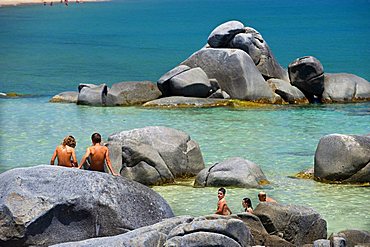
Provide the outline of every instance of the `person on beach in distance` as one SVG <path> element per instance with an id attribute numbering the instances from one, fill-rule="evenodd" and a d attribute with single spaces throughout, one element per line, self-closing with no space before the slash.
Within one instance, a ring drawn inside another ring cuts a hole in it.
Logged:
<path id="1" fill-rule="evenodd" d="M 89 164 L 89 166 L 88 170 L 101 172 L 105 172 L 104 169 L 104 164 L 106 163 L 111 173 L 116 176 L 120 176 L 120 174 L 114 172 L 113 168 L 112 168 L 110 159 L 109 155 L 109 151 L 107 147 L 100 144 L 101 142 L 101 135 L 98 133 L 94 133 L 91 137 L 92 142 L 92 146 L 87 148 L 85 155 L 82 157 L 79 167 L 78 165 L 79 170 L 87 160 Z"/>
<path id="2" fill-rule="evenodd" d="M 272 202 L 276 203 L 276 200 L 272 199 L 271 197 L 267 197 L 266 193 L 264 191 L 260 191 L 262 192 L 259 192 L 258 197 L 260 202 Z"/>
<path id="3" fill-rule="evenodd" d="M 70 167 L 74 167 L 78 166 L 78 165 L 75 152 L 76 141 L 74 137 L 72 136 L 69 136 L 65 137 L 61 145 L 57 146 L 52 156 L 50 163 L 52 165 L 54 165 L 55 159 L 57 158 L 59 167 L 60 166 Z"/>
<path id="4" fill-rule="evenodd" d="M 242 204 L 242 205 L 245 210 L 245 212 L 252 213 L 253 213 L 253 209 L 251 200 L 249 199 L 251 198 L 246 198 L 248 197 L 244 198 L 243 197 Z"/>
<path id="5" fill-rule="evenodd" d="M 215 214 L 226 215 L 231 215 L 232 213 L 230 209 L 227 205 L 225 197 L 226 193 L 226 190 L 223 188 L 219 188 L 218 193 L 218 200 L 219 200 L 217 204 L 217 209 L 215 213 Z"/>

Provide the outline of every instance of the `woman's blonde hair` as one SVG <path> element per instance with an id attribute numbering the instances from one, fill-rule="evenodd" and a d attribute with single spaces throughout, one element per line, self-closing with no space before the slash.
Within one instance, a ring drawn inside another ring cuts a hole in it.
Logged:
<path id="1" fill-rule="evenodd" d="M 71 147 L 74 148 L 75 148 L 76 144 L 76 141 L 74 137 L 70 135 L 68 136 L 66 136 L 63 141 L 62 145 L 66 145 Z"/>

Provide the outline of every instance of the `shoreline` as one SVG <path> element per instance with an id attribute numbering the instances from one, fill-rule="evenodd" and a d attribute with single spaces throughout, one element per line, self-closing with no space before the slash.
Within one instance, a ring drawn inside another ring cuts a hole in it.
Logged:
<path id="1" fill-rule="evenodd" d="M 45 4 L 49 5 L 52 1 L 53 4 L 65 4 L 65 0 L 62 1 L 58 0 L 53 1 L 53 0 L 10 0 L 0 0 L 0 8 L 3 7 L 19 6 L 28 5 L 41 4 Z M 67 2 L 72 3 L 76 3 L 95 2 L 101 2 L 110 1 L 108 0 L 70 0 Z"/>

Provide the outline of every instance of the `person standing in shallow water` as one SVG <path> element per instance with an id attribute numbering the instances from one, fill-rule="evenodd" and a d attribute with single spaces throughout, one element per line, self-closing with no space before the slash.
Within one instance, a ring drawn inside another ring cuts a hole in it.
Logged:
<path id="1" fill-rule="evenodd" d="M 65 137 L 61 145 L 57 146 L 52 156 L 50 163 L 50 165 L 54 165 L 55 159 L 59 160 L 58 161 L 58 165 L 60 166 L 71 167 L 77 167 L 78 165 L 75 152 L 76 141 L 74 137 L 72 136 L 69 136 Z"/>
<path id="2" fill-rule="evenodd" d="M 243 209 L 244 207 L 245 212 L 252 213 L 253 213 L 253 209 L 251 200 L 249 199 L 251 198 L 246 198 L 248 197 L 244 198 L 243 197 L 242 203 Z"/>
<path id="3" fill-rule="evenodd" d="M 227 205 L 225 197 L 226 193 L 226 190 L 223 188 L 219 188 L 218 193 L 218 200 L 219 200 L 217 204 L 217 209 L 215 213 L 215 214 L 226 215 L 231 215 L 232 213 L 230 209 Z"/>
<path id="4" fill-rule="evenodd" d="M 264 191 L 260 191 L 262 192 L 259 192 L 258 197 L 260 202 L 272 202 L 276 203 L 276 200 L 272 199 L 271 197 L 267 197 L 266 193 Z"/>
<path id="5" fill-rule="evenodd" d="M 86 152 L 82 159 L 78 168 L 80 169 L 86 161 L 89 165 L 89 166 L 88 170 L 101 172 L 105 172 L 104 167 L 105 163 L 106 163 L 111 173 L 116 176 L 120 176 L 120 174 L 119 173 L 115 173 L 111 165 L 110 157 L 109 154 L 109 150 L 106 146 L 102 146 L 101 143 L 101 135 L 98 133 L 94 133 L 91 137 L 92 142 L 92 146 L 87 148 Z"/>

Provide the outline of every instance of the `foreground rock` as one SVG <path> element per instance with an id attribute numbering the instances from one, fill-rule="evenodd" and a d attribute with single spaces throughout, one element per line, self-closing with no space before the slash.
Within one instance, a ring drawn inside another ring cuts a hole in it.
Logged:
<path id="1" fill-rule="evenodd" d="M 138 105 L 158 98 L 162 95 L 157 86 L 157 85 L 150 81 L 138 81 L 136 82 L 122 82 L 113 84 L 111 88 L 108 91 L 106 102 L 106 106 L 121 106 Z"/>
<path id="2" fill-rule="evenodd" d="M 346 247 L 365 246 L 370 246 L 370 233 L 369 231 L 361 230 L 345 230 L 331 235 L 329 238 L 332 242 L 334 238 L 343 238 L 345 241 Z"/>
<path id="3" fill-rule="evenodd" d="M 262 223 L 269 234 L 277 234 L 283 236 L 281 237 L 296 246 L 301 246 L 305 244 L 309 244 L 318 239 L 325 239 L 327 236 L 327 230 L 326 221 L 314 210 L 307 207 L 295 205 L 284 205 L 276 203 L 269 203 L 266 202 L 258 204 L 254 211 L 254 214 L 259 217 Z"/>
<path id="4" fill-rule="evenodd" d="M 79 242 L 68 243 L 56 245 L 53 247 L 84 246 L 171 246 L 202 246 L 206 247 L 217 246 L 240 247 L 245 247 L 253 245 L 253 238 L 247 226 L 239 219 L 217 217 L 212 219 L 208 219 L 204 217 L 198 217 L 194 218 L 189 216 L 182 216 L 169 219 L 151 226 L 138 229 L 128 233 L 112 237 L 92 239 Z"/>
<path id="5" fill-rule="evenodd" d="M 199 187 L 204 187 L 211 186 L 215 187 L 226 186 L 232 186 L 246 188 L 258 188 L 265 184 L 269 183 L 267 179 L 259 166 L 252 162 L 238 157 L 234 157 L 226 160 L 220 163 L 217 163 L 209 168 L 206 168 L 199 172 L 195 180 L 194 186 Z"/>
<path id="6" fill-rule="evenodd" d="M 322 103 L 334 103 L 355 102 L 370 101 L 370 83 L 364 79 L 355 75 L 343 73 L 331 74 L 324 74 L 324 91 L 322 97 Z"/>
<path id="7" fill-rule="evenodd" d="M 159 126 L 152 126 L 139 129 L 135 129 L 130 131 L 123 131 L 109 136 L 108 141 L 108 147 L 112 145 L 120 147 L 114 149 L 118 154 L 112 152 L 112 163 L 117 163 L 121 162 L 121 175 L 125 177 L 147 185 L 159 185 L 172 182 L 177 178 L 195 176 L 198 172 L 204 168 L 204 161 L 199 146 L 195 141 L 191 139 L 189 135 L 181 131 L 175 129 Z M 117 161 L 114 157 L 118 157 Z"/>
<path id="8" fill-rule="evenodd" d="M 67 92 L 63 92 L 56 95 L 51 98 L 53 99 L 50 99 L 50 102 L 55 103 L 77 103 L 78 97 L 79 92 L 69 91 Z"/>
<path id="9" fill-rule="evenodd" d="M 331 134 L 321 138 L 315 153 L 314 170 L 314 176 L 316 180 L 330 182 L 355 183 L 361 183 L 370 182 L 370 136 Z"/>
<path id="10" fill-rule="evenodd" d="M 36 166 L 38 167 L 13 169 L 0 174 L 0 246 L 14 246 L 49 245 L 69 241 L 77 241 L 95 237 L 116 235 L 138 228 L 156 223 L 165 218 L 173 217 L 172 210 L 164 199 L 151 189 L 138 183 L 130 181 L 120 177 L 114 177 L 108 174 L 54 166 Z"/>

